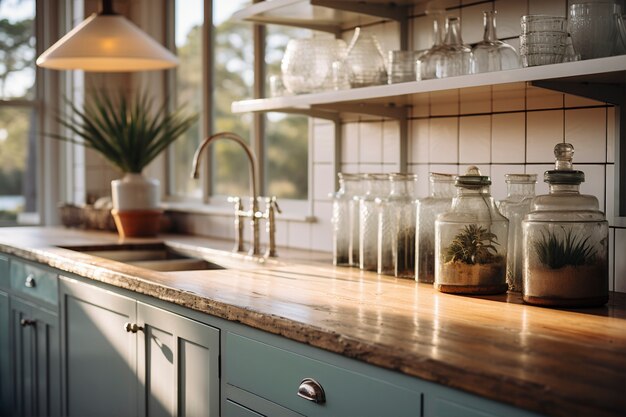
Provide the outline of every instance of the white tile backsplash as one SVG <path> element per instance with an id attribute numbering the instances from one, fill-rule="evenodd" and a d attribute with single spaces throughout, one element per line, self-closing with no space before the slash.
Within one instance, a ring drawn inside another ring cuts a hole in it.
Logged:
<path id="1" fill-rule="evenodd" d="M 577 109 L 565 110 L 565 141 L 572 144 L 575 150 L 574 162 L 579 162 L 602 163 L 606 162 L 606 107 L 597 108 Z"/>
<path id="2" fill-rule="evenodd" d="M 359 134 L 360 138 L 359 149 L 359 158 L 361 163 L 382 163 L 383 133 L 382 122 L 363 122 L 359 124 Z"/>
<path id="3" fill-rule="evenodd" d="M 491 131 L 491 153 L 492 161 L 498 163 L 524 163 L 526 159 L 526 147 L 525 143 L 526 137 L 526 113 L 516 112 L 518 113 L 508 113 L 492 114 L 491 119 L 492 124 Z"/>
<path id="4" fill-rule="evenodd" d="M 382 161 L 386 164 L 398 164 L 400 159 L 400 124 L 396 121 L 385 121 L 383 124 L 383 156 Z"/>
<path id="5" fill-rule="evenodd" d="M 411 135 L 410 137 L 408 146 L 409 150 L 409 163 L 428 163 L 430 159 L 429 145 L 430 129 L 430 121 L 427 119 L 410 120 L 410 127 L 409 131 Z"/>
<path id="6" fill-rule="evenodd" d="M 497 11 L 496 22 L 497 34 L 500 39 L 507 38 L 515 36 L 519 36 L 521 31 L 520 26 L 520 20 L 521 16 L 528 14 L 528 5 L 526 1 L 495 0 L 495 10 Z"/>
<path id="7" fill-rule="evenodd" d="M 466 116 L 460 118 L 459 149 L 459 162 L 472 164 L 483 163 L 491 163 L 491 115 L 485 116 Z"/>
<path id="8" fill-rule="evenodd" d="M 360 159 L 359 156 L 359 123 L 346 123 L 342 125 L 342 141 L 341 150 L 343 163 L 358 163 Z"/>
<path id="9" fill-rule="evenodd" d="M 313 132 L 315 140 L 312 142 L 313 148 L 313 162 L 323 162 L 332 163 L 335 158 L 334 146 L 335 142 L 334 125 L 331 123 L 325 123 L 323 124 L 315 124 L 313 128 Z"/>
<path id="10" fill-rule="evenodd" d="M 605 208 L 605 165 L 592 165 L 576 166 L 575 164 L 575 168 L 584 171 L 585 175 L 585 182 L 582 183 L 580 187 L 580 192 L 583 194 L 587 194 L 595 196 L 599 202 L 599 207 L 602 212 Z"/>
<path id="11" fill-rule="evenodd" d="M 492 89 L 490 85 L 485 87 L 479 87 L 464 89 L 460 90 L 459 94 L 460 100 L 460 114 L 468 114 L 491 113 L 492 103 Z"/>
<path id="12" fill-rule="evenodd" d="M 466 7 L 461 8 L 461 25 L 463 42 L 467 44 L 474 44 L 481 41 L 483 37 L 484 28 L 483 23 L 483 11 L 492 10 L 493 6 L 492 3 L 481 3 Z"/>
<path id="13" fill-rule="evenodd" d="M 558 92 L 537 87 L 528 87 L 526 93 L 526 109 L 529 110 L 549 109 L 562 108 L 563 106 L 563 94 Z"/>
<path id="14" fill-rule="evenodd" d="M 459 111 L 459 90 L 449 90 L 445 91 L 434 92 L 430 94 L 430 116 L 442 116 L 457 115 Z"/>
<path id="15" fill-rule="evenodd" d="M 448 117 L 446 118 L 434 118 L 430 120 L 430 129 L 429 152 L 431 163 L 458 163 L 458 117 Z"/>
<path id="16" fill-rule="evenodd" d="M 335 175 L 332 164 L 314 164 L 313 169 L 313 186 L 314 190 L 313 197 L 315 201 L 326 200 L 331 199 L 330 195 L 334 190 L 334 181 Z"/>
<path id="17" fill-rule="evenodd" d="M 527 113 L 527 136 L 526 140 L 527 146 L 526 154 L 527 162 L 554 162 L 554 145 L 563 141 L 563 110 L 553 110 L 551 111 L 536 111 Z"/>

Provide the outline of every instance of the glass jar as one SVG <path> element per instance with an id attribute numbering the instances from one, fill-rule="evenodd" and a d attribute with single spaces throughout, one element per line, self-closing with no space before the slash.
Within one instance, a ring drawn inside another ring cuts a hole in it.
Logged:
<path id="1" fill-rule="evenodd" d="M 368 34 L 357 27 L 355 31 L 347 52 L 346 61 L 348 65 L 350 86 L 353 88 L 384 84 L 387 83 L 387 73 L 385 59 L 381 48 L 375 36 Z"/>
<path id="2" fill-rule="evenodd" d="M 418 177 L 413 174 L 389 174 L 389 180 L 390 192 L 386 199 L 381 200 L 381 207 L 378 238 L 378 273 L 404 278 L 414 278 L 415 268 L 415 186 Z"/>
<path id="3" fill-rule="evenodd" d="M 496 33 L 496 11 L 487 11 L 482 13 L 484 14 L 484 33 L 483 40 L 474 46 L 473 52 L 475 63 L 475 72 L 478 73 L 505 70 L 520 68 L 521 64 L 520 58 L 516 50 L 510 45 L 498 40 Z"/>
<path id="4" fill-rule="evenodd" d="M 363 174 L 362 179 L 364 182 L 364 193 L 359 199 L 359 266 L 361 270 L 377 271 L 378 253 L 378 231 L 380 207 L 380 199 L 384 197 L 389 193 L 388 188 L 388 176 L 385 174 Z"/>
<path id="5" fill-rule="evenodd" d="M 339 183 L 339 188 L 333 197 L 333 210 L 332 214 L 333 236 L 333 264 L 339 266 L 348 266 L 352 265 L 352 258 L 353 246 L 359 244 L 353 240 L 355 235 L 354 229 L 358 229 L 358 216 L 355 216 L 354 207 L 354 198 L 358 195 L 359 175 L 355 174 L 338 173 Z"/>
<path id="6" fill-rule="evenodd" d="M 438 215 L 447 211 L 450 209 L 456 190 L 454 186 L 455 175 L 438 173 L 430 173 L 430 195 L 418 201 L 416 210 L 417 215 L 416 266 L 416 275 L 417 281 L 425 283 L 433 283 L 435 274 L 435 221 Z"/>
<path id="7" fill-rule="evenodd" d="M 510 291 L 521 292 L 522 288 L 523 253 L 522 248 L 522 229 L 521 224 L 524 217 L 530 211 L 532 199 L 535 195 L 535 187 L 537 175 L 533 174 L 506 174 L 505 177 L 507 185 L 507 197 L 498 203 L 498 208 L 502 214 L 509 220 L 509 228 L 507 248 L 506 279 Z"/>
<path id="8" fill-rule="evenodd" d="M 482 176 L 478 168 L 472 165 L 465 174 L 456 178 L 457 194 L 452 203 L 451 210 L 438 216 L 435 225 L 435 255 L 436 259 L 435 288 L 442 292 L 466 294 L 495 294 L 506 292 L 507 288 L 505 273 L 507 235 L 508 231 L 508 220 L 500 214 L 490 194 L 489 188 L 491 181 L 488 176 Z"/>
<path id="9" fill-rule="evenodd" d="M 474 59 L 471 48 L 463 42 L 461 34 L 461 23 L 460 18 L 454 17 L 448 17 L 446 24 L 446 36 L 444 44 L 441 49 L 444 55 L 437 61 L 436 68 L 436 78 L 442 78 L 472 74 L 475 72 L 474 65 Z"/>
<path id="10" fill-rule="evenodd" d="M 570 307 L 597 306 L 605 304 L 608 300 L 608 224 L 603 213 L 599 209 L 598 200 L 593 196 L 579 194 L 579 186 L 584 180 L 584 173 L 573 169 L 572 162 L 574 151 L 573 145 L 566 143 L 558 143 L 554 151 L 556 158 L 555 169 L 544 172 L 544 181 L 549 184 L 550 194 L 534 197 L 530 211 L 523 221 L 523 245 L 524 257 L 523 280 L 523 300 L 530 304 L 549 306 Z"/>
<path id="11" fill-rule="evenodd" d="M 436 73 L 437 64 L 443 57 L 443 46 L 445 35 L 445 19 L 443 13 L 437 13 L 433 21 L 433 26 L 434 42 L 433 46 L 429 49 L 416 60 L 416 76 L 417 80 L 425 80 L 437 78 Z"/>

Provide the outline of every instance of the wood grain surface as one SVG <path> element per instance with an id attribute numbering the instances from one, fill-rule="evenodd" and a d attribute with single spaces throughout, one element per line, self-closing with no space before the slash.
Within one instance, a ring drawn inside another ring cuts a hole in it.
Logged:
<path id="1" fill-rule="evenodd" d="M 104 232 L 87 232 L 50 228 L 11 228 L 1 230 L 0 251 L 43 263 L 59 269 L 231 320 L 369 363 L 547 415 L 558 416 L 626 416 L 626 294 L 613 292 L 607 306 L 593 309 L 563 310 L 524 305 L 519 294 L 471 297 L 438 293 L 432 286 L 331 265 L 330 254 L 283 249 L 280 259 L 265 262 L 229 254 L 232 242 L 182 236 L 162 236 L 161 240 L 183 247 L 198 247 L 213 262 L 221 261 L 231 269 L 159 273 L 55 247 L 121 243 L 116 235 Z M 123 243 L 156 241 L 144 239 L 127 239 Z"/>

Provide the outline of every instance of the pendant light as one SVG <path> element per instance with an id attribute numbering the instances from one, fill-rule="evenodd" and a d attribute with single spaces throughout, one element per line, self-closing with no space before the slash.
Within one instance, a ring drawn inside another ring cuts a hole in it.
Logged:
<path id="1" fill-rule="evenodd" d="M 177 57 L 127 19 L 113 11 L 112 0 L 103 0 L 101 13 L 93 14 L 69 32 L 37 58 L 37 66 L 59 70 L 70 70 L 74 69 L 98 72 L 122 72 L 156 70 L 168 69 L 177 66 L 179 62 Z"/>

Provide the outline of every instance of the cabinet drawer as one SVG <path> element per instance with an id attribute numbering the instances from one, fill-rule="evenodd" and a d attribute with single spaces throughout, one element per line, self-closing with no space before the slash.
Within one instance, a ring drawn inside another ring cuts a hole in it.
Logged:
<path id="1" fill-rule="evenodd" d="M 379 417 L 385 415 L 416 417 L 420 415 L 421 399 L 420 393 L 377 379 L 292 352 L 238 335 L 229 332 L 227 336 L 226 351 L 226 378 L 228 383 L 265 399 L 307 416 L 346 416 L 351 415 Z M 301 382 L 306 378 L 310 378 L 318 382 L 324 390 L 325 402 L 320 404 L 299 397 L 298 392 Z"/>
<path id="2" fill-rule="evenodd" d="M 9 261 L 7 257 L 0 255 L 0 288 L 8 289 L 10 286 L 9 281 L 10 283 L 9 272 Z"/>
<path id="3" fill-rule="evenodd" d="M 11 260 L 10 265 L 10 283 L 11 289 L 22 294 L 47 302 L 56 305 L 58 304 L 58 280 L 57 275 L 53 273 L 31 264 L 15 260 Z"/>

